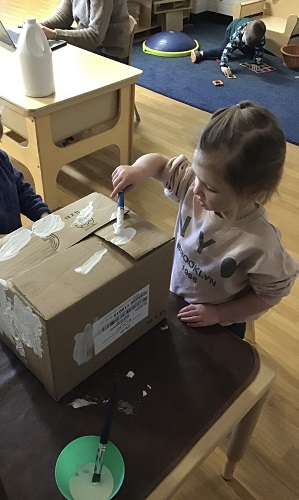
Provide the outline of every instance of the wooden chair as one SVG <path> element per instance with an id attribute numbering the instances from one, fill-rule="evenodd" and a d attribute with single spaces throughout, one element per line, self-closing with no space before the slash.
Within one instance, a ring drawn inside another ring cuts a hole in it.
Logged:
<path id="1" fill-rule="evenodd" d="M 256 343 L 255 336 L 255 325 L 254 321 L 247 321 L 245 335 L 245 339 L 250 343 L 254 344 Z"/>
<path id="2" fill-rule="evenodd" d="M 128 64 L 131 65 L 131 57 L 133 44 L 135 31 L 136 29 L 137 23 L 133 16 L 129 15 L 130 21 L 130 38 L 129 53 Z M 140 120 L 140 116 L 135 103 L 134 104 L 134 111 L 136 120 L 139 124 Z"/>
<path id="3" fill-rule="evenodd" d="M 246 17 L 251 17 L 253 16 L 262 20 L 266 26 L 266 42 L 265 49 L 279 57 L 282 57 L 281 48 L 289 43 L 291 36 L 295 34 L 299 29 L 299 25 L 298 21 L 299 17 L 299 0 L 257 0 L 253 1 L 237 2 L 233 4 L 233 18 Z"/>

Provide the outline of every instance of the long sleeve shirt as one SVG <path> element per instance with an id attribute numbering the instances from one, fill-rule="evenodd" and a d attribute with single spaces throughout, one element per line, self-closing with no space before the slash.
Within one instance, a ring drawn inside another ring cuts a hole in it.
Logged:
<path id="1" fill-rule="evenodd" d="M 222 53 L 220 62 L 220 66 L 228 66 L 228 62 L 229 58 L 233 52 L 237 49 L 243 50 L 247 45 L 242 41 L 246 25 L 253 20 L 249 18 L 236 18 L 227 28 L 226 33 L 229 38 L 229 41 L 224 49 Z M 264 53 L 264 48 L 266 41 L 264 36 L 260 43 L 254 47 L 254 51 L 253 62 L 258 65 L 262 62 L 262 60 Z"/>
<path id="2" fill-rule="evenodd" d="M 253 290 L 258 297 L 270 307 L 280 302 L 281 298 L 289 294 L 298 273 L 299 265 L 283 246 L 279 230 L 268 221 L 264 207 L 260 206 L 251 214 L 233 221 L 228 221 L 194 203 L 194 190 L 195 176 L 191 164 L 184 156 L 182 155 L 170 160 L 159 179 L 163 182 L 165 194 L 180 204 L 175 231 L 175 247 L 171 283 L 172 291 L 185 299 L 188 303 L 219 304 L 241 297 Z M 255 319 L 259 315 L 242 319 Z"/>
<path id="3" fill-rule="evenodd" d="M 89 50 L 100 48 L 104 54 L 114 57 L 125 58 L 129 56 L 130 26 L 129 17 L 126 0 L 62 0 L 54 13 L 41 21 L 41 24 L 51 29 L 55 29 L 57 33 L 57 38 L 64 40 L 69 43 L 78 47 Z M 75 29 L 70 29 L 75 21 L 76 25 Z"/>
<path id="4" fill-rule="evenodd" d="M 33 221 L 37 221 L 44 212 L 52 213 L 47 204 L 43 202 L 42 198 L 34 190 L 30 183 L 24 181 L 23 175 L 20 171 L 13 167 L 9 160 L 8 156 L 4 151 L 0 150 L 0 234 L 7 234 L 17 229 L 22 226 L 21 219 L 21 213 Z"/>

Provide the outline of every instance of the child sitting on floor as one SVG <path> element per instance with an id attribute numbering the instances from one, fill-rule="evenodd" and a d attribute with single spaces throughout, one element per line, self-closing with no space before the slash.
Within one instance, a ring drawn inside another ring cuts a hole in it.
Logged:
<path id="1" fill-rule="evenodd" d="M 188 305 L 180 310 L 178 317 L 190 327 L 199 327 L 221 323 L 240 337 L 244 337 L 247 320 L 256 318 L 281 301 L 283 297 L 289 294 L 298 272 L 298 264 L 283 247 L 279 230 L 269 222 L 263 206 L 276 191 L 282 176 L 286 150 L 285 137 L 274 115 L 264 108 L 249 101 L 244 101 L 236 105 L 215 112 L 201 134 L 192 162 L 182 155 L 169 159 L 159 154 L 149 154 L 142 156 L 131 166 L 118 166 L 112 174 L 113 190 L 110 197 L 115 197 L 121 190 L 133 190 L 147 177 L 155 177 L 163 183 L 165 194 L 180 204 L 175 231 L 176 240 L 173 264 L 171 287 L 173 292 L 184 298 Z"/>
<path id="2" fill-rule="evenodd" d="M 13 167 L 9 160 L 8 156 L 4 151 L 0 149 L 0 235 L 8 234 L 22 226 L 21 219 L 21 213 L 31 220 L 35 221 L 47 215 L 51 212 L 47 204 L 43 202 L 41 196 L 37 195 L 30 183 L 24 181 L 24 176 L 20 171 Z M 0 142 L 3 134 L 3 126 L 0 114 Z"/>
<path id="3" fill-rule="evenodd" d="M 256 70 L 261 63 L 264 53 L 265 37 L 266 27 L 263 21 L 259 20 L 253 20 L 250 18 L 236 18 L 227 27 L 225 37 L 221 45 L 217 48 L 203 51 L 192 50 L 190 56 L 192 63 L 198 63 L 204 60 L 220 58 L 220 68 L 223 74 L 228 77 L 232 75 L 231 70 L 228 64 L 228 60 L 231 54 L 238 48 L 247 58 L 253 60 L 252 70 Z"/>

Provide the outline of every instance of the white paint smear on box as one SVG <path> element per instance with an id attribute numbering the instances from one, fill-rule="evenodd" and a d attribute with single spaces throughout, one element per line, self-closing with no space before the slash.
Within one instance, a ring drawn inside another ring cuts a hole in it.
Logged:
<path id="1" fill-rule="evenodd" d="M 93 201 L 90 201 L 86 207 L 80 211 L 75 220 L 73 224 L 74 225 L 80 227 L 87 223 L 90 219 L 92 219 L 94 213 L 93 208 Z"/>
<path id="2" fill-rule="evenodd" d="M 84 275 L 88 274 L 94 267 L 102 258 L 107 251 L 107 248 L 102 250 L 94 253 L 83 265 L 76 268 L 75 267 L 75 272 Z"/>
<path id="3" fill-rule="evenodd" d="M 15 295 L 12 301 L 6 294 L 7 287 L 4 285 L 5 281 L 1 279 L 0 288 L 0 329 L 16 348 L 16 349 L 21 356 L 25 357 L 24 345 L 30 348 L 41 358 L 43 351 L 41 339 L 42 331 L 42 324 L 39 318 L 28 305 L 26 305 Z"/>
<path id="4" fill-rule="evenodd" d="M 31 233 L 28 229 L 24 229 L 8 238 L 7 237 L 3 238 L 4 242 L 0 249 L 0 261 L 5 261 L 10 259 L 16 256 L 23 247 L 30 241 L 31 237 Z"/>
<path id="5" fill-rule="evenodd" d="M 84 332 L 80 332 L 74 336 L 75 344 L 73 354 L 73 359 L 79 366 L 89 361 L 93 357 L 94 353 L 93 331 L 93 327 L 91 324 L 87 324 L 84 330 Z"/>
<path id="6" fill-rule="evenodd" d="M 93 324 L 93 330 L 95 354 L 99 353 L 127 331 L 148 316 L 149 304 L 149 285 L 140 290 L 114 309 Z"/>
<path id="7" fill-rule="evenodd" d="M 46 238 L 51 234 L 59 231 L 64 228 L 65 224 L 59 215 L 51 214 L 45 217 L 40 219 L 33 224 L 31 229 L 33 233 L 41 238 Z"/>

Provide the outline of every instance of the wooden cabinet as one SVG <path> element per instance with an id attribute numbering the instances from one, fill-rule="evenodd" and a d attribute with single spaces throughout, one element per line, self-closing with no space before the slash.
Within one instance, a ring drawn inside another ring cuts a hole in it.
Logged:
<path id="1" fill-rule="evenodd" d="M 234 0 L 209 0 L 209 11 L 232 16 L 233 3 L 236 1 Z"/>
<path id="2" fill-rule="evenodd" d="M 183 20 L 185 17 L 189 17 L 191 9 L 192 0 L 135 0 L 133 1 L 127 0 L 129 13 L 138 21 L 136 32 L 146 31 L 155 27 L 161 27 L 161 29 L 167 31 L 171 30 L 176 31 L 182 31 L 183 27 Z"/>

